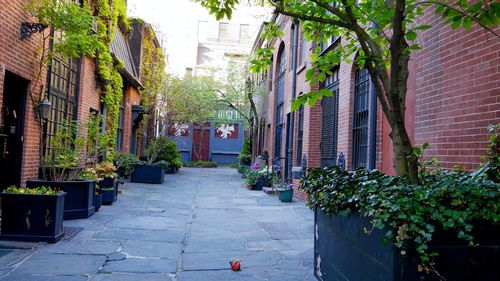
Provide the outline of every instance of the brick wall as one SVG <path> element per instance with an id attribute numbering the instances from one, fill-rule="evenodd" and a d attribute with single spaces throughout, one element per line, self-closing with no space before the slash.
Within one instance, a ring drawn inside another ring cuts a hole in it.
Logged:
<path id="1" fill-rule="evenodd" d="M 38 100 L 38 94 L 40 90 L 40 86 L 45 82 L 43 73 L 41 79 L 35 84 L 37 64 L 36 53 L 37 48 L 41 42 L 41 38 L 40 34 L 34 34 L 28 39 L 20 40 L 20 30 L 21 22 L 32 20 L 27 12 L 20 7 L 28 1 L 12 0 L 0 0 L 0 24 L 1 28 L 0 33 L 0 108 L 2 108 L 4 86 L 5 72 L 8 71 L 30 81 L 28 88 L 30 92 L 34 89 L 35 100 Z M 35 118 L 35 113 L 33 105 L 28 92 L 26 99 L 25 121 L 24 130 L 24 141 L 23 154 L 24 160 L 22 164 L 21 183 L 24 184 L 25 179 L 37 177 L 38 173 L 39 159 L 38 155 L 39 133 L 39 123 Z"/>
<path id="2" fill-rule="evenodd" d="M 486 126 L 500 123 L 500 39 L 488 33 L 476 26 L 470 30 L 452 30 L 446 25 L 432 11 L 428 11 L 422 23 L 434 25 L 432 29 L 423 32 L 418 40 L 424 49 L 415 54 L 414 58 L 416 75 L 415 140 L 418 145 L 427 142 L 431 145 L 426 155 L 438 157 L 444 167 L 451 168 L 456 164 L 468 169 L 472 169 L 482 162 L 481 157 L 485 155 L 487 136 Z M 500 28 L 495 29 L 499 32 Z"/>
<path id="3" fill-rule="evenodd" d="M 140 105 L 141 99 L 139 92 L 135 87 L 129 86 L 124 92 L 124 102 L 125 100 L 124 109 L 124 123 L 123 134 L 124 138 L 123 143 L 123 152 L 130 152 L 131 146 L 132 122 L 132 105 Z"/>
<path id="4" fill-rule="evenodd" d="M 14 74 L 22 77 L 30 81 L 28 91 L 33 91 L 33 98 L 35 102 L 39 100 L 40 87 L 46 83 L 46 71 L 43 71 L 37 83 L 37 53 L 42 45 L 41 34 L 33 34 L 29 39 L 20 40 L 20 30 L 21 22 L 26 21 L 35 21 L 22 8 L 28 1 L 12 0 L 0 0 L 0 25 L 2 28 L 0 31 L 0 109 L 3 101 L 5 72 L 8 71 Z M 26 179 L 38 178 L 39 160 L 40 127 L 38 121 L 35 117 L 35 113 L 32 100 L 29 93 L 26 99 L 24 140 L 21 179 L 21 185 L 24 185 Z M 78 96 L 78 112 L 77 118 L 83 125 L 88 120 L 90 108 L 99 110 L 99 91 L 95 79 L 95 64 L 93 60 L 89 58 L 83 58 L 81 61 L 80 84 Z"/>

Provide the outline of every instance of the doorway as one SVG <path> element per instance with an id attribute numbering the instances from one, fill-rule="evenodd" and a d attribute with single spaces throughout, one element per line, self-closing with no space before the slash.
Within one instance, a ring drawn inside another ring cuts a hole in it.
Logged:
<path id="1" fill-rule="evenodd" d="M 209 161 L 210 134 L 210 129 L 208 129 L 203 126 L 199 126 L 194 128 L 193 133 L 193 142 L 192 161 Z"/>
<path id="2" fill-rule="evenodd" d="M 5 75 L 4 88 L 0 120 L 0 171 L 2 171 L 2 175 L 0 178 L 0 191 L 11 185 L 21 186 L 21 170 L 24 135 L 25 104 L 27 89 L 29 81 L 6 70 Z"/>

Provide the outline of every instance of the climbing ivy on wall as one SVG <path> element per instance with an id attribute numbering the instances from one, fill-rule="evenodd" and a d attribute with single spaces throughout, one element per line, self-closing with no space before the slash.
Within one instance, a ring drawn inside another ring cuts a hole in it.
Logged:
<path id="1" fill-rule="evenodd" d="M 98 25 L 99 49 L 97 53 L 97 72 L 102 91 L 102 95 L 101 99 L 107 108 L 106 129 L 108 152 L 108 157 L 112 159 L 114 156 L 120 107 L 123 94 L 123 80 L 120 73 L 124 66 L 123 62 L 116 58 L 112 57 L 110 47 L 117 27 L 119 22 L 129 31 L 130 27 L 126 14 L 126 4 L 124 0 L 94 0 L 95 14 Z"/>
<path id="2" fill-rule="evenodd" d="M 140 19 L 137 19 L 138 23 L 143 26 L 145 31 L 143 43 L 143 59 L 141 65 L 141 80 L 144 86 L 144 89 L 140 91 L 141 97 L 141 104 L 148 108 L 149 114 L 153 113 L 158 101 L 158 97 L 164 92 L 166 76 L 165 67 L 166 65 L 165 56 L 162 49 L 158 47 L 154 44 L 155 34 L 150 25 L 144 26 L 144 21 Z M 147 125 L 142 127 L 145 129 L 139 132 L 139 137 L 143 137 L 146 133 L 148 129 Z M 142 120 L 142 124 L 147 124 L 150 114 L 148 117 Z"/>

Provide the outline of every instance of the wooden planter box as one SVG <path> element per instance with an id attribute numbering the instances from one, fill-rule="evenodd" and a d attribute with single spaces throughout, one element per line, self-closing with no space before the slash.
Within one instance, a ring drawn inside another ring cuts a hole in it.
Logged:
<path id="1" fill-rule="evenodd" d="M 337 280 L 402 281 L 441 280 L 433 273 L 418 272 L 417 267 L 420 261 L 414 256 L 402 256 L 397 248 L 390 242 L 385 245 L 382 242 L 386 231 L 375 229 L 368 235 L 364 233 L 363 228 L 372 229 L 368 219 L 353 214 L 346 218 L 339 216 L 327 216 L 316 208 L 315 215 L 315 223 L 316 235 L 314 244 L 315 260 L 315 275 L 318 280 L 329 281 Z M 474 235 L 481 246 L 476 247 L 468 247 L 466 243 L 444 233 L 436 234 L 428 250 L 438 252 L 439 256 L 434 259 L 436 270 L 448 280 L 459 281 L 482 280 L 496 280 L 500 274 L 500 249 L 499 245 L 500 233 L 499 226 L 478 226 Z"/>
<path id="2" fill-rule="evenodd" d="M 41 186 L 45 186 L 61 190 L 67 193 L 65 198 L 64 211 L 64 220 L 87 218 L 91 216 L 95 213 L 94 198 L 96 181 L 81 180 L 66 182 L 47 181 L 39 180 L 27 180 L 26 184 L 28 188 L 35 188 Z"/>
<path id="3" fill-rule="evenodd" d="M 36 242 L 49 242 L 54 243 L 60 240 L 64 235 L 63 225 L 65 197 L 66 193 L 62 192 L 55 195 L 13 194 L 15 193 L 1 193 L 2 201 L 2 215 L 0 239 L 5 240 L 29 241 Z"/>
<path id="4" fill-rule="evenodd" d="M 131 176 L 131 182 L 140 183 L 147 183 L 160 184 L 164 182 L 164 177 L 165 173 L 164 169 L 158 166 L 148 165 L 142 165 L 140 166 L 136 166 Z"/>
<path id="5" fill-rule="evenodd" d="M 113 202 L 117 200 L 118 188 L 118 182 L 116 181 L 112 178 L 107 178 L 97 183 L 101 189 L 101 192 L 103 196 L 102 201 L 103 204 L 109 205 L 113 203 Z"/>

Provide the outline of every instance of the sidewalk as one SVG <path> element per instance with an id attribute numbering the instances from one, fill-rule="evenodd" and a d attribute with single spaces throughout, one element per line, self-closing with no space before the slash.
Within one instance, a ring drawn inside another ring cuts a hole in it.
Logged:
<path id="1" fill-rule="evenodd" d="M 208 169 L 184 168 L 176 175 L 167 175 L 164 185 L 156 185 L 125 183 L 118 201 L 111 206 L 104 206 L 90 219 L 65 221 L 66 237 L 56 244 L 14 242 L 0 241 L 0 280 L 19 281 L 80 281 L 87 280 L 152 281 L 161 280 L 196 281 L 251 280 L 308 281 L 313 280 L 313 214 L 302 202 L 282 203 L 275 197 L 271 197 L 261 192 L 247 190 L 239 174 L 233 169 L 226 168 Z M 242 272 L 232 272 L 229 267 L 229 260 L 242 259 Z"/>

